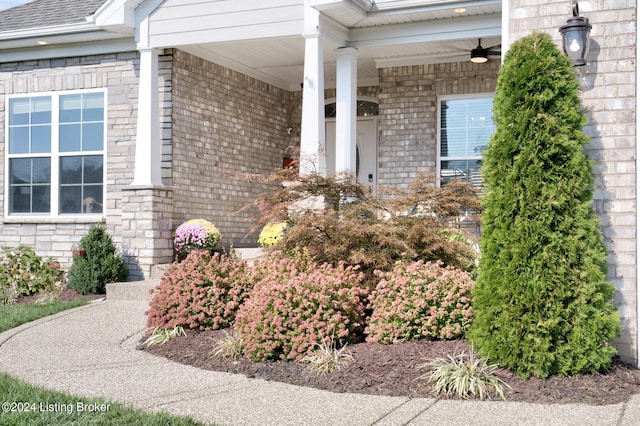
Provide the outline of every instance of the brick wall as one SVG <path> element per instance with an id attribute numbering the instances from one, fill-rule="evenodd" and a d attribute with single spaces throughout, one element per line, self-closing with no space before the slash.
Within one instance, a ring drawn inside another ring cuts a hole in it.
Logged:
<path id="1" fill-rule="evenodd" d="M 378 184 L 383 185 L 406 185 L 422 171 L 427 171 L 435 173 L 437 157 L 437 97 L 441 95 L 453 95 L 495 92 L 499 61 L 491 60 L 484 64 L 476 64 L 468 62 L 388 68 L 379 70 L 379 99 Z"/>
<path id="2" fill-rule="evenodd" d="M 293 120 L 292 113 L 298 106 L 293 94 L 176 49 L 174 53 L 172 106 L 173 110 L 173 158 L 172 181 L 174 190 L 175 226 L 189 218 L 204 218 L 214 223 L 222 233 L 224 245 L 232 244 L 237 247 L 256 244 L 256 235 L 246 236 L 251 227 L 250 218 L 259 212 L 254 209 L 236 215 L 235 213 L 256 199 L 268 186 L 253 178 L 252 174 L 265 174 L 282 167 L 283 157 L 287 155 L 287 148 L 299 135 L 295 132 L 288 136 L 287 129 Z"/>
<path id="3" fill-rule="evenodd" d="M 588 18 L 593 27 L 591 34 L 592 40 L 590 53 L 587 58 L 588 64 L 577 71 L 583 91 L 581 97 L 590 121 L 585 131 L 591 138 L 591 144 L 586 148 L 588 155 L 597 162 L 594 169 L 596 180 L 595 207 L 601 218 L 602 228 L 609 251 L 609 278 L 618 288 L 614 299 L 622 314 L 623 333 L 616 343 L 620 355 L 624 360 L 637 362 L 638 351 L 636 262 L 636 199 L 635 195 L 636 173 L 635 167 L 636 131 L 635 97 L 636 89 L 636 2 L 632 0 L 579 0 L 580 15 Z M 548 32 L 561 48 L 560 26 L 565 24 L 570 14 L 570 2 L 565 0 L 509 0 L 509 24 L 508 33 L 512 41 L 536 31 Z"/>
<path id="4" fill-rule="evenodd" d="M 107 176 L 106 180 L 107 190 L 105 223 L 108 231 L 120 247 L 122 242 L 122 188 L 130 183 L 133 177 L 133 166 L 136 125 L 136 109 L 138 93 L 138 52 L 116 54 L 0 64 L 0 188 L 0 208 L 4 209 L 5 197 L 4 169 L 5 165 L 5 115 L 6 95 L 82 89 L 108 88 L 107 111 Z M 52 221 L 45 218 L 16 221 L 9 218 L 1 218 L 0 223 L 0 246 L 16 246 L 21 244 L 32 245 L 40 255 L 57 257 L 67 268 L 71 261 L 71 247 L 88 231 L 91 221 L 85 219 Z"/>

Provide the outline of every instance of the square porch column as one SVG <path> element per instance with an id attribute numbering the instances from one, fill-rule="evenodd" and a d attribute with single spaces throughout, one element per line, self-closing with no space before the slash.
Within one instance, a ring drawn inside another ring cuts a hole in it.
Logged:
<path id="1" fill-rule="evenodd" d="M 303 97 L 302 102 L 302 112 L 300 158 L 300 171 L 301 175 L 307 175 L 315 172 L 322 176 L 326 176 L 326 163 L 324 101 L 324 70 L 323 45 L 319 22 L 319 12 L 305 5 L 305 34 L 304 78 L 302 84 Z"/>
<path id="2" fill-rule="evenodd" d="M 337 82 L 336 93 L 336 172 L 344 172 L 349 171 L 356 175 L 357 115 L 357 58 L 358 54 L 357 49 L 349 47 L 336 49 L 336 57 L 337 61 L 336 70 L 336 78 Z"/>

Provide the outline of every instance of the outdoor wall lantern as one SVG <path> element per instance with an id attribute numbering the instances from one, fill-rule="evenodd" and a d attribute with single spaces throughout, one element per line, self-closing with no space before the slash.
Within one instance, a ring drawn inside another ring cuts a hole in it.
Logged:
<path id="1" fill-rule="evenodd" d="M 590 45 L 590 31 L 592 27 L 587 18 L 579 16 L 578 0 L 572 0 L 572 17 L 568 19 L 566 25 L 561 26 L 559 29 L 562 35 L 563 50 L 574 62 L 575 66 L 582 66 L 586 65 L 586 57 L 589 51 Z"/>

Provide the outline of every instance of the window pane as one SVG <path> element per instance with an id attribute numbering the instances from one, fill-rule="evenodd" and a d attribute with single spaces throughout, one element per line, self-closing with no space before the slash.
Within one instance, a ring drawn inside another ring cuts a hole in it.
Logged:
<path id="1" fill-rule="evenodd" d="M 10 171 L 10 185 L 27 184 L 31 184 L 31 159 L 11 159 L 9 163 Z"/>
<path id="2" fill-rule="evenodd" d="M 60 183 L 64 185 L 69 184 L 82 184 L 82 157 L 62 157 L 60 160 Z"/>
<path id="3" fill-rule="evenodd" d="M 25 125 L 29 124 L 30 106 L 30 98 L 24 98 L 20 99 L 11 99 L 9 102 L 9 126 L 18 125 Z"/>
<path id="4" fill-rule="evenodd" d="M 104 121 L 104 97 L 103 93 L 90 93 L 84 95 L 83 104 L 83 121 Z"/>
<path id="5" fill-rule="evenodd" d="M 103 183 L 103 160 L 102 156 L 88 156 L 84 158 L 84 184 L 95 183 Z"/>
<path id="6" fill-rule="evenodd" d="M 37 184 L 38 183 L 42 183 L 51 184 L 51 162 L 50 158 L 34 158 L 32 164 L 32 182 Z"/>
<path id="7" fill-rule="evenodd" d="M 81 122 L 81 94 L 75 95 L 66 95 L 60 97 L 60 123 Z"/>
<path id="8" fill-rule="evenodd" d="M 33 187 L 33 199 L 32 197 L 33 207 L 32 212 L 37 213 L 46 213 L 50 212 L 50 185 L 39 185 Z"/>
<path id="9" fill-rule="evenodd" d="M 440 136 L 440 156 L 445 157 L 481 157 L 494 130 L 494 125 L 491 114 L 493 102 L 493 98 L 480 98 L 476 99 L 466 99 L 444 100 L 440 102 L 441 110 L 440 125 L 441 129 Z"/>
<path id="10" fill-rule="evenodd" d="M 61 124 L 59 129 L 60 147 L 60 152 L 72 152 L 81 150 L 81 129 L 80 124 Z"/>
<path id="11" fill-rule="evenodd" d="M 68 214 L 71 213 L 82 213 L 82 188 L 78 184 L 73 186 L 64 186 L 60 188 L 60 212 Z"/>
<path id="12" fill-rule="evenodd" d="M 103 190 L 102 185 L 90 185 L 84 187 L 83 208 L 83 213 L 103 213 L 103 203 L 102 196 Z"/>
<path id="13" fill-rule="evenodd" d="M 9 154 L 20 154 L 29 153 L 29 127 L 25 126 L 26 127 L 9 127 Z"/>
<path id="14" fill-rule="evenodd" d="M 480 172 L 481 160 L 457 160 L 455 161 L 442 161 L 440 173 L 441 183 L 444 184 L 456 178 L 470 181 L 476 186 L 481 186 L 482 178 Z"/>
<path id="15" fill-rule="evenodd" d="M 40 126 L 31 126 L 31 153 L 47 153 L 51 152 L 51 125 L 44 125 Z"/>
<path id="16" fill-rule="evenodd" d="M 10 213 L 30 213 L 31 209 L 30 207 L 31 201 L 31 186 L 15 186 L 11 187 L 10 198 Z"/>
<path id="17" fill-rule="evenodd" d="M 104 127 L 102 122 L 98 123 L 86 123 L 82 125 L 82 151 L 94 151 L 103 149 L 103 138 L 104 140 L 103 131 Z"/>
<path id="18" fill-rule="evenodd" d="M 37 97 L 31 99 L 31 124 L 51 124 L 51 97 Z"/>

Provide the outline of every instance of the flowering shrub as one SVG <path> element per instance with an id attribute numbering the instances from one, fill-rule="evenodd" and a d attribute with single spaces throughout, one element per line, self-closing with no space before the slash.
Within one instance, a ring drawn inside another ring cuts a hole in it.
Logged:
<path id="1" fill-rule="evenodd" d="M 191 219 L 180 225 L 176 230 L 174 241 L 174 247 L 178 253 L 187 253 L 193 250 L 203 250 L 212 251 L 221 239 L 221 235 L 218 229 L 211 223 L 202 219 Z"/>
<path id="2" fill-rule="evenodd" d="M 0 252 L 0 304 L 14 303 L 21 296 L 42 292 L 47 293 L 55 298 L 62 291 L 65 277 L 65 271 L 61 269 L 60 263 L 50 258 L 44 259 L 35 253 L 33 248 L 26 246 L 20 246 L 16 248 L 3 248 Z"/>
<path id="3" fill-rule="evenodd" d="M 164 273 L 151 301 L 149 310 L 145 312 L 147 316 L 147 327 L 171 328 L 181 326 L 202 330 L 225 328 L 233 323 L 237 311 L 251 287 L 246 262 L 231 256 L 222 256 L 217 253 L 213 255 L 206 251 L 191 251 L 183 262 L 170 265 Z"/>
<path id="4" fill-rule="evenodd" d="M 277 223 L 267 223 L 263 228 L 259 235 L 258 242 L 261 247 L 269 247 L 275 244 L 281 240 L 283 236 L 284 231 L 286 230 L 287 224 L 286 222 L 281 222 Z"/>
<path id="5" fill-rule="evenodd" d="M 368 293 L 360 287 L 363 275 L 351 267 L 310 264 L 306 271 L 300 271 L 296 265 L 300 260 L 289 258 L 281 258 L 274 262 L 264 262 L 257 268 L 270 271 L 263 275 L 263 279 L 256 284 L 248 299 L 238 312 L 235 328 L 240 334 L 244 342 L 246 355 L 256 361 L 270 359 L 292 359 L 301 360 L 306 356 L 311 356 L 318 345 L 330 337 L 343 342 L 353 341 L 356 335 L 362 332 L 365 306 L 364 301 Z"/>
<path id="6" fill-rule="evenodd" d="M 366 331 L 367 341 L 387 344 L 424 338 L 439 339 L 452 339 L 462 336 L 472 322 L 472 310 L 471 303 L 474 284 L 468 273 L 449 266 L 445 267 L 441 261 L 435 263 L 419 261 L 408 265 L 399 261 L 390 272 L 375 271 L 380 280 L 370 297 L 372 312 Z"/>

